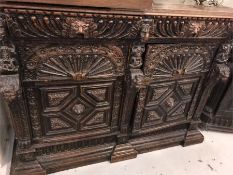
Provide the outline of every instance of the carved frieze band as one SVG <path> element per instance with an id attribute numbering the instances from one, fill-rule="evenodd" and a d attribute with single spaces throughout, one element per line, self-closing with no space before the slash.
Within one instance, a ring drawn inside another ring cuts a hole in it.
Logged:
<path id="1" fill-rule="evenodd" d="M 8 15 L 7 22 L 10 32 L 14 37 L 21 38 L 86 38 L 96 38 L 119 39 L 135 39 L 139 34 L 141 29 L 140 27 L 141 17 L 137 16 L 113 15 L 98 14 L 82 13 L 74 13 L 53 11 L 25 10 L 9 9 L 5 9 L 4 12 Z"/>
<path id="2" fill-rule="evenodd" d="M 150 33 L 151 38 L 226 38 L 231 34 L 233 27 L 233 20 L 231 19 L 225 19 L 205 18 L 183 17 L 155 17 L 154 19 L 154 23 Z"/>
<path id="3" fill-rule="evenodd" d="M 148 39 L 159 38 L 225 38 L 229 36 L 233 28 L 233 20 L 221 18 L 222 19 L 199 17 L 201 18 L 193 17 L 184 17 L 180 16 L 176 17 L 166 16 L 139 16 L 105 14 L 85 13 L 78 13 L 55 11 L 29 10 L 25 9 L 4 9 L 4 13 L 8 14 L 7 20 L 7 24 L 10 32 L 14 37 L 21 38 L 89 38 L 123 39 L 134 39 L 139 38 L 143 41 L 147 41 Z"/>

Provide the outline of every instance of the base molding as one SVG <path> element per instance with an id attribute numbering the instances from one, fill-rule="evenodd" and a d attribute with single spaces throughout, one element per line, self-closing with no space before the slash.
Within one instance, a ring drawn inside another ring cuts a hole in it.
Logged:
<path id="1" fill-rule="evenodd" d="M 43 169 L 39 162 L 35 160 L 36 161 L 22 162 L 17 162 L 17 163 L 15 166 L 13 162 L 13 168 L 11 170 L 11 175 L 47 175 L 46 170 Z"/>
<path id="2" fill-rule="evenodd" d="M 184 141 L 183 144 L 184 147 L 196 144 L 202 143 L 204 141 L 204 137 L 199 130 L 195 129 L 197 130 L 191 130 L 187 131 L 187 133 Z"/>
<path id="3" fill-rule="evenodd" d="M 116 145 L 116 146 L 112 154 L 110 162 L 113 163 L 126 160 L 132 159 L 137 157 L 138 152 L 133 148 L 131 144 L 127 143 L 128 144 L 124 144 Z"/>
<path id="4" fill-rule="evenodd" d="M 157 135 L 145 136 L 147 137 L 142 136 L 138 138 L 132 139 L 131 138 L 130 143 L 138 152 L 139 153 L 144 153 L 148 152 L 162 149 L 174 146 L 177 146 L 181 144 L 184 140 L 186 131 L 184 130 L 178 130 L 180 131 L 176 131 L 162 134 Z"/>
<path id="5" fill-rule="evenodd" d="M 233 126 L 230 127 L 222 126 L 215 124 L 206 123 L 202 123 L 200 126 L 200 128 L 204 130 L 208 130 L 222 132 L 233 133 Z"/>

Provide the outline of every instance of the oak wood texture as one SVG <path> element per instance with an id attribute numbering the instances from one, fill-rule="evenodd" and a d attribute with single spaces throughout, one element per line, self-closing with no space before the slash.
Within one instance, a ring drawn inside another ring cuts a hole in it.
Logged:
<path id="1" fill-rule="evenodd" d="M 81 0 L 65 0 L 67 1 L 59 0 L 5 0 L 9 2 L 13 2 L 28 3 L 26 2 L 33 3 L 54 4 L 65 5 L 82 6 L 99 7 L 116 8 L 133 9 L 137 9 L 141 10 L 151 8 L 153 0 L 126 0 L 128 1 L 122 0 Z"/>
<path id="2" fill-rule="evenodd" d="M 21 3 L 21 4 L 5 2 L 1 4 L 0 37 L 0 81 L 0 93 L 10 108 L 12 113 L 11 119 L 16 133 L 16 148 L 12 170 L 13 175 L 22 175 L 30 173 L 45 174 L 107 160 L 114 162 L 135 158 L 137 154 L 178 145 L 186 146 L 203 142 L 204 138 L 198 130 L 198 126 L 203 109 L 214 86 L 217 78 L 228 75 L 225 67 L 225 63 L 231 51 L 231 47 L 227 47 L 231 41 L 233 22 L 232 12 L 216 13 L 212 10 L 205 12 L 193 7 L 168 9 L 163 8 L 158 12 L 155 5 L 151 10 L 138 11 L 88 8 Z M 190 11 L 190 15 L 183 15 L 186 11 Z M 218 76 L 209 76 L 213 73 Z"/>

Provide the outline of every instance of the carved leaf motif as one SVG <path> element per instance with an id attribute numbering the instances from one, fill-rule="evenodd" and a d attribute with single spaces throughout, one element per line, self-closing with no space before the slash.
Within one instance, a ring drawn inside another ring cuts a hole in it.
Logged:
<path id="1" fill-rule="evenodd" d="M 106 97 L 106 89 L 90 89 L 92 90 L 88 90 L 87 93 L 92 95 L 97 99 L 100 101 L 104 101 Z"/>
<path id="2" fill-rule="evenodd" d="M 164 88 L 156 89 L 152 90 L 155 92 L 153 92 L 152 101 L 157 100 L 169 89 L 165 87 Z"/>
<path id="3" fill-rule="evenodd" d="M 100 112 L 98 113 L 91 118 L 86 124 L 87 125 L 94 125 L 104 123 L 104 115 L 106 115 L 102 112 Z"/>
<path id="4" fill-rule="evenodd" d="M 173 112 L 171 116 L 181 115 L 185 113 L 185 109 L 186 105 L 181 105 L 180 107 Z"/>
<path id="5" fill-rule="evenodd" d="M 153 27 L 154 29 L 151 33 L 151 38 L 220 38 L 224 38 L 231 34 L 230 33 L 232 26 L 233 25 L 231 21 L 221 21 L 208 19 L 204 20 L 203 19 L 199 20 L 192 19 L 192 18 L 188 19 L 176 18 L 155 18 Z"/>
<path id="6" fill-rule="evenodd" d="M 66 11 L 67 16 L 62 12 L 55 12 L 51 15 L 51 11 L 37 11 L 33 14 L 31 14 L 25 10 L 27 12 L 24 14 L 19 14 L 9 13 L 9 18 L 7 18 L 7 22 L 9 30 L 12 35 L 17 38 L 55 38 L 96 38 L 119 39 L 135 39 L 140 32 L 140 24 L 139 26 L 140 17 L 134 16 L 110 15 L 113 17 L 109 17 L 108 15 L 99 14 L 75 13 L 70 14 Z M 15 11 L 12 8 L 11 11 Z M 75 15 L 75 17 L 69 17 Z M 87 15 L 89 17 L 83 17 Z"/>
<path id="7" fill-rule="evenodd" d="M 64 100 L 69 94 L 69 92 L 49 92 L 48 95 L 48 101 L 50 106 L 59 106 L 57 105 L 61 104 L 62 100 Z"/>
<path id="8" fill-rule="evenodd" d="M 192 90 L 193 84 L 182 84 L 184 85 L 179 85 L 184 93 L 186 95 L 190 95 Z"/>
<path id="9" fill-rule="evenodd" d="M 50 120 L 51 124 L 51 128 L 52 130 L 63 129 L 68 128 L 71 126 L 69 124 L 62 120 L 58 118 L 51 118 Z"/>
<path id="10" fill-rule="evenodd" d="M 162 117 L 163 116 L 159 116 L 159 114 L 155 111 L 151 111 L 149 112 L 148 113 L 147 120 L 150 121 L 156 120 L 160 120 Z"/>

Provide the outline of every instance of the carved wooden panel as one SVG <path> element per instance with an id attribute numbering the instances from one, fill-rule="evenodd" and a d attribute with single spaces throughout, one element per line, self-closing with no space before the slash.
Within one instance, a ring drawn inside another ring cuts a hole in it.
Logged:
<path id="1" fill-rule="evenodd" d="M 141 27 L 140 29 L 141 17 L 139 16 L 134 16 L 98 14 L 92 13 L 81 13 L 56 11 L 52 11 L 34 10 L 36 11 L 25 10 L 19 11 L 15 9 L 4 9 L 5 13 L 9 15 L 7 18 L 8 27 L 12 36 L 18 38 L 38 38 L 42 39 L 51 38 L 91 38 L 124 39 L 134 39 L 138 37 L 140 33 Z"/>
<path id="2" fill-rule="evenodd" d="M 35 48 L 24 47 L 21 55 L 22 59 L 22 63 L 24 67 L 24 80 L 38 80 L 42 81 L 47 80 L 76 80 L 94 79 L 110 77 L 115 76 L 122 76 L 124 73 L 124 58 L 125 56 L 121 47 L 111 45 L 105 46 L 75 45 L 67 45 L 53 46 L 48 45 L 44 46 L 39 46 Z"/>
<path id="3" fill-rule="evenodd" d="M 154 19 L 153 25 L 152 25 L 150 33 L 151 38 L 225 38 L 229 36 L 229 32 L 233 29 L 233 23 L 231 19 L 224 19 L 206 18 L 184 17 L 157 17 L 157 15 Z"/>
<path id="4" fill-rule="evenodd" d="M 38 105 L 36 109 L 30 110 L 33 112 L 38 111 L 35 117 L 31 118 L 37 118 L 41 123 L 38 125 L 42 127 L 40 131 L 46 135 L 53 135 L 69 133 L 81 133 L 89 130 L 89 134 L 94 134 L 96 130 L 107 129 L 109 133 L 113 129 L 118 127 L 119 114 L 121 105 L 120 103 L 122 94 L 122 84 L 120 79 L 116 83 L 114 79 L 111 81 L 106 81 L 95 83 L 74 83 L 71 85 L 56 85 L 44 86 L 42 85 L 38 86 L 38 93 L 39 91 L 38 99 L 35 99 L 36 104 Z M 35 126 L 35 122 L 33 119 L 32 122 Z M 28 97 L 29 101 L 32 97 Z"/>
<path id="5" fill-rule="evenodd" d="M 210 66 L 216 46 L 212 45 L 207 46 L 205 45 L 180 44 L 177 45 L 150 45 L 148 48 L 144 67 L 144 71 L 145 75 L 150 77 L 154 79 L 154 78 L 158 79 L 165 78 L 177 78 L 188 75 L 197 75 L 202 73 L 207 72 Z"/>
<path id="6" fill-rule="evenodd" d="M 140 89 L 137 101 L 136 110 L 134 118 L 134 124 L 133 133 L 142 132 L 142 130 L 155 130 L 162 127 L 168 127 L 175 124 L 183 123 L 193 117 L 193 113 L 195 108 L 198 95 L 200 92 L 200 87 L 203 78 L 208 71 L 213 59 L 214 52 L 216 47 L 214 46 L 197 45 L 189 44 L 180 44 L 176 45 L 170 44 L 165 45 L 150 45 L 148 46 L 145 58 L 145 63 L 143 67 L 144 76 L 150 79 L 151 83 L 144 88 Z"/>
<path id="7" fill-rule="evenodd" d="M 152 127 L 160 127 L 164 125 L 168 125 L 170 123 L 176 123 L 174 122 L 181 123 L 192 117 L 188 115 L 194 95 L 195 95 L 200 78 L 196 77 L 196 78 L 183 79 L 175 81 L 161 82 L 160 83 L 154 82 L 149 85 L 147 89 L 141 91 L 139 95 L 137 107 L 135 117 L 136 119 L 134 125 L 134 130 L 151 128 Z M 139 108 L 142 111 L 138 111 Z"/>

